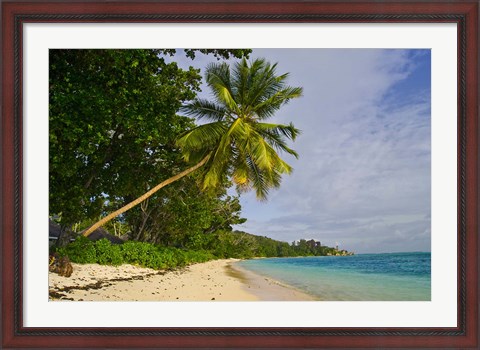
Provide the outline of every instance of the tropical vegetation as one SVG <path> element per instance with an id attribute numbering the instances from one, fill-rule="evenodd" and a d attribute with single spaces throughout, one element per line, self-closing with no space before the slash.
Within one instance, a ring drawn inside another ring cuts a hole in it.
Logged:
<path id="1" fill-rule="evenodd" d="M 72 262 L 84 264 L 87 263 L 95 263 L 105 265 L 112 265 L 116 266 L 126 263 L 156 269 L 171 269 L 180 267 L 195 263 L 204 262 L 216 258 L 211 252 L 200 250 L 188 250 L 171 247 L 166 247 L 145 242 L 128 241 L 122 244 L 113 244 L 105 238 L 94 242 L 83 236 L 79 236 L 75 241 L 64 247 L 53 249 L 61 256 L 68 256 Z"/>
<path id="2" fill-rule="evenodd" d="M 180 267 L 194 263 L 203 262 L 214 259 L 231 258 L 245 259 L 257 257 L 286 257 L 309 256 L 348 255 L 352 253 L 325 246 L 310 246 L 304 238 L 291 244 L 266 237 L 258 236 L 239 231 L 220 231 L 210 235 L 195 249 L 171 247 L 146 242 L 128 241 L 122 244 L 113 244 L 105 238 L 94 242 L 81 235 L 72 243 L 62 248 L 56 248 L 52 250 L 62 256 L 68 256 L 73 263 L 96 263 L 106 265 L 120 265 L 125 263 L 158 269 L 170 269 Z"/>
<path id="3" fill-rule="evenodd" d="M 105 223 L 146 200 L 162 188 L 199 169 L 199 180 L 202 190 L 214 191 L 224 184 L 227 178 L 231 178 L 239 192 L 255 189 L 258 199 L 266 199 L 269 189 L 279 187 L 282 174 L 289 174 L 292 169 L 276 152 L 283 151 L 297 157 L 297 153 L 287 146 L 286 139 L 294 140 L 300 131 L 292 125 L 269 124 L 264 122 L 290 100 L 301 96 L 302 88 L 285 85 L 288 74 L 276 75 L 276 65 L 271 65 L 263 59 L 257 59 L 250 63 L 244 58 L 236 63 L 232 71 L 227 63 L 212 63 L 206 69 L 206 84 L 213 90 L 214 102 L 201 99 L 197 99 L 183 107 L 183 111 L 198 118 L 206 118 L 212 122 L 195 127 L 183 133 L 176 141 L 185 161 L 194 165 L 161 182 L 136 199 L 101 219 L 84 232 L 85 237 Z"/>
<path id="4" fill-rule="evenodd" d="M 172 50 L 54 50 L 50 51 L 49 93 L 50 97 L 49 112 L 49 216 L 61 225 L 64 233 L 59 241 L 62 246 L 69 240 L 69 233 L 82 232 L 100 218 L 132 201 L 147 190 L 184 169 L 185 165 L 175 141 L 180 134 L 195 127 L 194 119 L 178 114 L 181 105 L 193 100 L 200 89 L 201 77 L 200 70 L 192 67 L 181 69 L 174 59 L 183 52 Z M 201 193 L 196 177 L 189 175 L 151 196 L 147 201 L 116 218 L 105 226 L 109 230 L 130 239 L 167 245 L 178 246 L 218 227 L 227 228 L 242 221 L 238 196 L 227 196 L 228 182 L 209 193 Z M 194 57 L 207 54 L 222 58 L 247 56 L 251 50 L 185 50 L 185 56 Z"/>
<path id="5" fill-rule="evenodd" d="M 177 50 L 50 50 L 49 176 L 49 217 L 61 225 L 64 236 L 54 250 L 62 256 L 68 255 L 73 262 L 111 264 L 131 263 L 148 267 L 165 269 L 216 258 L 239 258 L 333 254 L 336 250 L 326 247 L 311 247 L 302 240 L 291 244 L 234 230 L 233 226 L 247 221 L 241 215 L 240 194 L 253 189 L 259 200 L 265 200 L 271 190 L 280 186 L 282 176 L 291 173 L 292 168 L 279 154 L 298 155 L 289 145 L 301 132 L 291 124 L 274 124 L 267 121 L 283 106 L 302 95 L 302 88 L 287 85 L 288 74 L 277 74 L 277 64 L 271 64 L 264 59 L 249 60 L 250 49 L 225 50 L 189 49 L 182 52 Z M 205 83 L 212 93 L 212 100 L 197 97 L 203 81 L 198 68 L 182 69 L 176 62 L 180 54 L 194 61 L 200 55 L 212 55 L 218 60 L 205 68 Z M 94 242 L 80 235 L 87 236 L 101 226 L 127 242 L 114 245 L 105 239 Z M 220 60 L 234 57 L 235 63 L 229 64 Z M 72 244 L 66 244 L 72 236 L 78 236 Z M 231 187 L 236 187 L 236 195 L 232 195 Z"/>

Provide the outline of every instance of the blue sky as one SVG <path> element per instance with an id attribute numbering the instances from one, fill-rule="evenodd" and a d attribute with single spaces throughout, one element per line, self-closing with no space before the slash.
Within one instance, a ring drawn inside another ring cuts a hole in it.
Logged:
<path id="1" fill-rule="evenodd" d="M 269 62 L 278 62 L 278 73 L 290 72 L 289 85 L 304 87 L 304 96 L 289 103 L 270 121 L 281 123 L 292 123 L 303 132 L 291 146 L 300 154 L 300 158 L 284 157 L 294 168 L 294 173 L 284 177 L 280 188 L 272 192 L 267 202 L 258 202 L 253 193 L 242 194 L 243 217 L 249 220 L 236 229 L 289 242 L 302 238 L 319 240 L 323 244 L 363 253 L 413 251 L 430 251 L 431 238 L 430 225 L 431 171 L 430 82 L 431 62 L 430 50 L 330 49 L 254 49 L 251 57 L 265 57 Z M 192 64 L 203 69 L 212 59 L 200 55 Z M 209 97 L 207 87 L 201 95 Z"/>

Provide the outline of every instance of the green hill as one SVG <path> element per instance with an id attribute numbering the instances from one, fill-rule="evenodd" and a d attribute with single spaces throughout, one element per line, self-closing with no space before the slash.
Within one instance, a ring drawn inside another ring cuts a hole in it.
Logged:
<path id="1" fill-rule="evenodd" d="M 214 245 L 205 248 L 209 249 L 216 255 L 220 257 L 248 258 L 257 257 L 284 257 L 307 256 L 338 256 L 353 255 L 353 253 L 345 250 L 339 250 L 335 248 L 321 245 L 319 241 L 301 239 L 290 244 L 286 242 L 275 240 L 271 238 L 252 234 L 240 231 L 235 231 L 231 232 L 226 231 L 215 233 L 213 238 Z"/>

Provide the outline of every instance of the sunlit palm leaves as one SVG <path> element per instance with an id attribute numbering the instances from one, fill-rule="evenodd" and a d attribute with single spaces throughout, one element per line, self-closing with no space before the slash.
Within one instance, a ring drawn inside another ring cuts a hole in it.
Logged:
<path id="1" fill-rule="evenodd" d="M 225 176 L 230 176 L 240 191 L 255 189 L 258 199 L 266 199 L 269 189 L 279 187 L 282 174 L 289 174 L 293 169 L 278 156 L 277 151 L 285 152 L 297 157 L 297 153 L 288 147 L 287 140 L 294 140 L 300 131 L 292 125 L 267 124 L 262 121 L 272 116 L 276 111 L 290 100 L 301 96 L 302 89 L 285 85 L 287 74 L 277 76 L 275 72 L 276 65 L 271 65 L 262 59 L 257 59 L 250 64 L 244 59 L 233 66 L 233 72 L 227 64 L 211 64 L 206 69 L 206 84 L 211 88 L 214 96 L 214 102 L 198 99 L 184 107 L 184 111 L 192 116 L 209 119 L 211 123 L 198 126 L 182 135 L 177 141 L 177 145 L 181 147 L 184 159 L 194 165 L 178 174 L 160 183 L 138 198 L 98 221 L 83 233 L 86 236 L 115 217 L 141 203 L 162 188 L 195 171 L 202 171 L 203 189 L 210 189 L 221 185 Z"/>
<path id="2" fill-rule="evenodd" d="M 278 155 L 277 150 L 298 157 L 297 153 L 286 145 L 288 140 L 294 140 L 300 131 L 291 124 L 287 125 L 263 123 L 263 120 L 273 116 L 280 108 L 294 98 L 301 97 L 302 88 L 285 85 L 288 74 L 276 75 L 276 64 L 272 65 L 260 58 L 250 63 L 244 58 L 231 68 L 227 63 L 213 63 L 206 68 L 206 82 L 213 92 L 214 102 L 198 99 L 184 107 L 184 112 L 195 117 L 209 119 L 212 123 L 199 126 L 181 136 L 176 143 L 181 147 L 186 161 L 197 161 L 208 155 L 209 159 L 203 169 L 203 189 L 214 188 L 220 184 L 225 174 L 230 175 L 240 191 L 255 189 L 258 199 L 265 199 L 270 189 L 279 187 L 282 174 L 289 174 L 293 169 Z"/>

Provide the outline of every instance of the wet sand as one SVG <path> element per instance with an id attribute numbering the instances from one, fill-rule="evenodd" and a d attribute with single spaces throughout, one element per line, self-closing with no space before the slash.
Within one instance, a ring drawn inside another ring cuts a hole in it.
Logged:
<path id="1" fill-rule="evenodd" d="M 243 282 L 242 288 L 248 292 L 256 296 L 260 301 L 309 301 L 318 300 L 318 299 L 304 292 L 282 283 L 273 279 L 262 276 L 251 271 L 240 267 L 236 264 L 230 264 L 227 268 L 227 273 Z"/>

